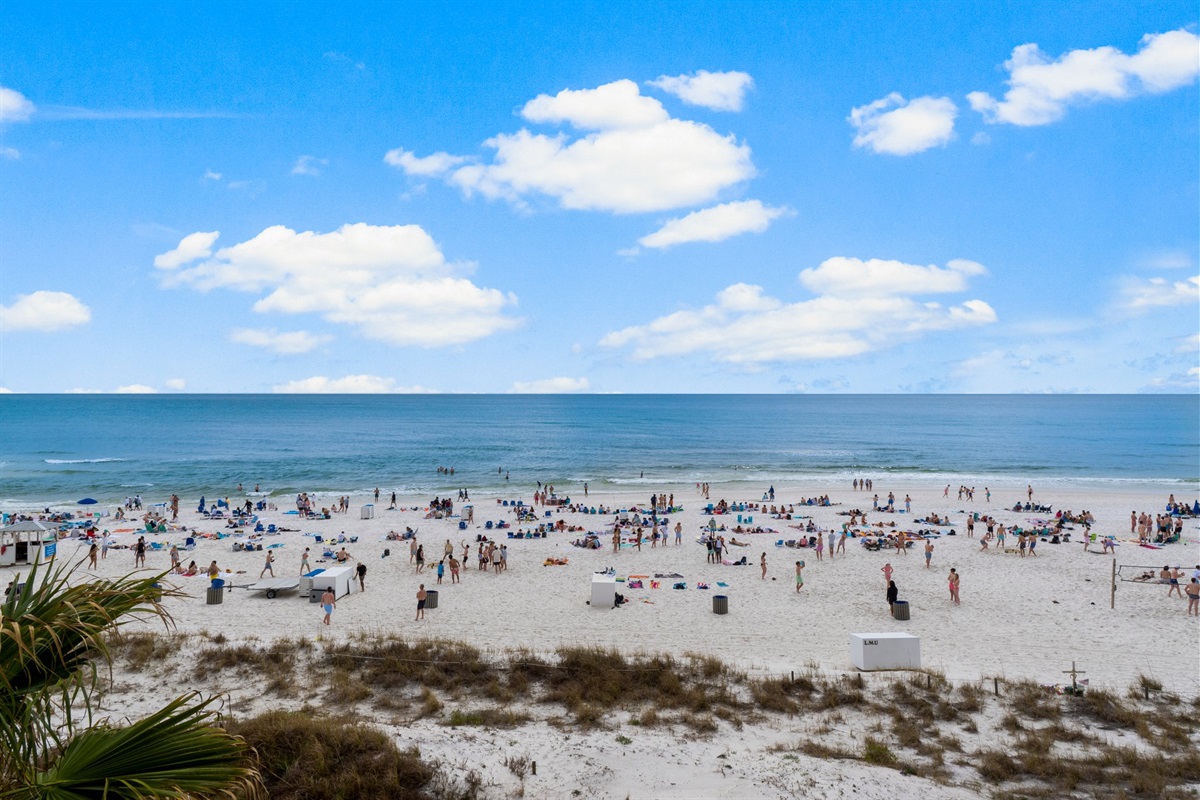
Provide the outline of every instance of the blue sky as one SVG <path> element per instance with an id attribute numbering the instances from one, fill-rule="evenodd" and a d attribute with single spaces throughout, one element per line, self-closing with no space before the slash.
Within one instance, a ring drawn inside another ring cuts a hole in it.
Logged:
<path id="1" fill-rule="evenodd" d="M 1195 392 L 1199 386 L 1200 51 L 1194 3 L 689 3 L 611 3 L 129 6 L 8 4 L 0 29 L 0 387 L 11 392 L 534 391 L 651 392 Z"/>

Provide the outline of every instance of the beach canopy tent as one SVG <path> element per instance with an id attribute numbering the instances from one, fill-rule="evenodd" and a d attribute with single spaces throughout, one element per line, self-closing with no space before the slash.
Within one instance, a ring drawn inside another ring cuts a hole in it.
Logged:
<path id="1" fill-rule="evenodd" d="M 43 556 L 51 557 L 55 554 L 57 539 L 57 526 L 37 521 L 22 521 L 0 529 L 0 566 L 7 566 L 17 564 L 31 564 L 40 561 Z"/>

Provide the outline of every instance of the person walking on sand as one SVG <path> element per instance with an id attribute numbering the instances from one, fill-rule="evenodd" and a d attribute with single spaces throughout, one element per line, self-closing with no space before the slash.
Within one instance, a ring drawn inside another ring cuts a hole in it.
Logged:
<path id="1" fill-rule="evenodd" d="M 799 593 L 804 584 L 802 573 L 805 563 L 804 561 L 795 561 L 795 589 L 796 593 Z"/>
<path id="2" fill-rule="evenodd" d="M 413 621 L 419 621 L 425 619 L 425 609 L 427 594 L 424 584 L 420 584 L 418 592 L 416 593 L 417 605 L 415 620 Z"/>
<path id="3" fill-rule="evenodd" d="M 96 542 L 92 541 L 90 545 L 88 556 L 89 566 L 92 569 L 98 569 L 98 554 L 99 548 Z"/>
<path id="4" fill-rule="evenodd" d="M 416 557 L 418 550 L 419 545 L 414 534 L 410 542 L 410 563 L 415 563 Z"/>
<path id="5" fill-rule="evenodd" d="M 145 567 L 146 545 L 144 537 L 140 536 L 135 546 L 135 567 Z"/>
<path id="6" fill-rule="evenodd" d="M 310 549 L 306 547 L 302 555 L 300 570 L 300 575 L 303 576 L 312 570 L 309 561 Z"/>
<path id="7" fill-rule="evenodd" d="M 415 552 L 415 556 L 416 564 L 415 573 L 419 574 L 423 571 L 425 564 L 425 559 L 423 545 L 418 545 Z"/>
<path id="8" fill-rule="evenodd" d="M 367 572 L 367 566 L 361 562 L 357 562 L 355 573 L 360 587 L 360 592 L 365 592 L 365 576 Z"/>
<path id="9" fill-rule="evenodd" d="M 959 593 L 960 581 L 960 577 L 955 568 L 951 568 L 948 577 L 948 584 L 950 596 L 954 604 L 960 604 Z"/>
<path id="10" fill-rule="evenodd" d="M 892 578 L 893 570 L 892 566 L 889 562 L 884 565 L 881 570 L 883 572 L 885 580 L 885 585 L 891 582 Z"/>
<path id="11" fill-rule="evenodd" d="M 898 598 L 898 588 L 894 580 L 889 580 L 888 587 L 886 593 L 886 598 L 890 609 L 894 610 L 894 605 Z"/>
<path id="12" fill-rule="evenodd" d="M 266 554 L 264 567 L 260 574 L 260 580 L 265 573 L 270 572 L 274 579 L 273 564 L 274 559 L 272 551 L 268 550 Z"/>
<path id="13" fill-rule="evenodd" d="M 614 554 L 618 553 L 621 540 L 620 526 L 615 526 L 612 537 L 613 551 Z"/>
<path id="14" fill-rule="evenodd" d="M 765 580 L 767 573 L 767 562 L 765 552 L 763 552 L 761 556 L 760 562 L 761 570 L 761 579 Z"/>
<path id="15" fill-rule="evenodd" d="M 817 541 L 815 551 L 818 562 L 823 560 L 824 540 L 822 533 L 818 532 Z"/>
<path id="16" fill-rule="evenodd" d="M 452 584 L 461 583 L 460 574 L 460 562 L 451 555 L 449 564 L 450 568 Z"/>
<path id="17" fill-rule="evenodd" d="M 446 565 L 444 557 L 443 559 L 439 561 L 436 570 L 436 584 L 442 584 Z"/>
<path id="18" fill-rule="evenodd" d="M 926 540 L 924 548 L 925 568 L 929 569 L 931 565 L 931 560 L 934 548 L 933 540 Z"/>
<path id="19" fill-rule="evenodd" d="M 845 545 L 848 534 L 846 527 L 844 526 L 839 538 L 838 543 L 837 551 L 842 554 L 845 554 Z"/>
<path id="20" fill-rule="evenodd" d="M 336 597 L 332 588 L 327 588 L 322 595 L 321 600 L 321 605 L 325 613 L 323 621 L 324 626 L 331 626 L 331 616 L 336 607 Z"/>

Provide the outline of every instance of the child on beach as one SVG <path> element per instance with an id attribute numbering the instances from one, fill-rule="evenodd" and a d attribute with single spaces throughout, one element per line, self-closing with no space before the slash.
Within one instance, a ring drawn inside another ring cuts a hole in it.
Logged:
<path id="1" fill-rule="evenodd" d="M 795 561 L 795 580 L 796 592 L 799 593 L 804 584 L 802 575 L 802 571 L 805 565 L 804 561 Z"/>
<path id="2" fill-rule="evenodd" d="M 767 572 L 767 562 L 765 552 L 763 552 L 760 560 L 761 570 L 761 579 L 765 580 Z"/>
<path id="3" fill-rule="evenodd" d="M 321 600 L 321 604 L 325 613 L 323 624 L 327 626 L 331 625 L 331 615 L 336 607 L 336 597 L 331 587 L 327 588 L 322 595 Z"/>
<path id="4" fill-rule="evenodd" d="M 441 559 L 437 565 L 436 582 L 438 584 L 442 584 L 445 570 L 445 558 Z"/>
<path id="5" fill-rule="evenodd" d="M 959 595 L 960 577 L 955 568 L 951 568 L 948 578 L 950 596 L 954 604 L 959 604 Z"/>
<path id="6" fill-rule="evenodd" d="M 893 569 L 891 563 L 885 563 L 881 571 L 883 572 L 885 580 L 885 585 L 891 584 Z"/>

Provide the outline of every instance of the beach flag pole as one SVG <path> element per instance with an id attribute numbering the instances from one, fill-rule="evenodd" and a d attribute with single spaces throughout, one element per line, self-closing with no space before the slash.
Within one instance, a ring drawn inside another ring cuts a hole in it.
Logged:
<path id="1" fill-rule="evenodd" d="M 1110 604 L 1110 610 L 1115 608 L 1115 594 L 1117 586 L 1116 580 L 1117 572 L 1117 564 L 1115 556 L 1112 561 L 1112 574 L 1111 581 Z"/>

